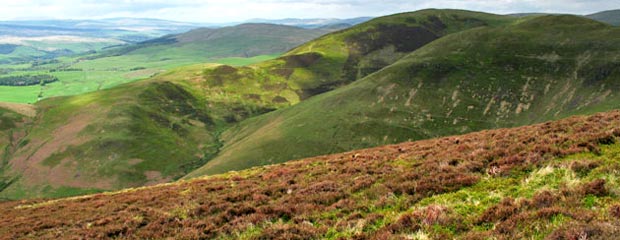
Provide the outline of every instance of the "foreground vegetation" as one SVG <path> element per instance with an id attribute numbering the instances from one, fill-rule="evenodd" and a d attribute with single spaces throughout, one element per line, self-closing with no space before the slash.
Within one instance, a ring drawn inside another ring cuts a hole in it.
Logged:
<path id="1" fill-rule="evenodd" d="M 334 239 L 353 238 L 358 239 L 459 238 L 468 239 L 507 238 L 550 239 L 611 238 L 620 233 L 620 196 L 619 188 L 620 144 L 620 111 L 590 115 L 519 128 L 492 130 L 457 136 L 413 142 L 308 159 L 170 184 L 66 199 L 7 202 L 0 204 L 0 234 L 8 238 L 71 238 L 75 237 L 135 239 L 172 237 L 186 239 L 209 238 L 236 239 L 308 239 L 321 238 Z"/>

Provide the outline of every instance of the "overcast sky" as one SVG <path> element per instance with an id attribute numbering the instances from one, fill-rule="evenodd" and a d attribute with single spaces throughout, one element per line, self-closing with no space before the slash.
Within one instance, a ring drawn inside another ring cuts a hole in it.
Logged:
<path id="1" fill-rule="evenodd" d="M 349 18 L 361 16 L 380 16 L 394 13 L 411 11 L 428 8 L 455 8 L 500 13 L 533 12 L 544 12 L 586 14 L 606 10 L 620 8 L 620 0 L 1 0 L 0 20 L 51 19 L 93 19 L 122 17 L 156 18 L 192 22 L 231 22 L 257 18 L 279 19 L 284 18 Z"/>

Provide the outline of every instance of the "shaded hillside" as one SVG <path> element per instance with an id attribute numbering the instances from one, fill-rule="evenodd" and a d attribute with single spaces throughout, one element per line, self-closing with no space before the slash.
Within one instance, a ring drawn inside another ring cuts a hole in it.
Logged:
<path id="1" fill-rule="evenodd" d="M 0 235 L 10 239 L 31 238 L 43 239 L 68 238 L 158 239 L 169 237 L 180 239 L 388 239 L 428 238 L 435 239 L 505 239 L 520 238 L 577 239 L 584 235 L 594 239 L 609 239 L 620 234 L 619 163 L 620 111 L 589 115 L 520 128 L 493 130 L 458 136 L 407 143 L 313 158 L 177 183 L 59 200 L 32 200 L 0 203 Z"/>
<path id="2" fill-rule="evenodd" d="M 619 85 L 620 30 L 598 22 L 574 16 L 545 16 L 524 20 L 508 26 L 479 28 L 449 35 L 421 48 L 392 65 L 342 88 L 312 98 L 292 107 L 249 120 L 221 135 L 224 145 L 218 156 L 189 176 L 218 173 L 306 157 L 405 141 L 457 134 L 485 129 L 532 124 L 578 113 L 587 113 L 618 108 L 620 104 Z"/>
<path id="3" fill-rule="evenodd" d="M 5 189 L 17 180 L 17 178 L 6 173 L 9 169 L 9 163 L 12 152 L 22 144 L 24 144 L 18 140 L 26 133 L 23 129 L 25 125 L 29 124 L 31 120 L 30 117 L 16 112 L 15 107 L 20 107 L 22 106 L 13 105 L 9 106 L 6 104 L 0 104 L 0 179 L 0 192 Z M 1 196 L 0 199 L 4 199 Z"/>
<path id="4" fill-rule="evenodd" d="M 609 10 L 611 11 L 606 11 L 593 14 L 589 15 L 587 15 L 587 17 L 592 19 L 610 24 L 616 26 L 620 26 L 620 10 Z"/>

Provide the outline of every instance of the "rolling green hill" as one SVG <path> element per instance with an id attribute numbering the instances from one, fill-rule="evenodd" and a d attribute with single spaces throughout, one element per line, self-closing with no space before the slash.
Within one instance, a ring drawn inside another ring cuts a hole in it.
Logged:
<path id="1" fill-rule="evenodd" d="M 379 18 L 349 29 L 330 34 L 295 48 L 279 58 L 243 67 L 214 64 L 203 64 L 178 68 L 144 81 L 78 96 L 47 99 L 37 104 L 38 113 L 31 124 L 18 129 L 28 134 L 15 141 L 21 142 L 6 158 L 10 164 L 2 177 L 15 180 L 0 195 L 6 198 L 25 198 L 45 196 L 63 196 L 146 185 L 282 162 L 300 158 L 406 141 L 470 132 L 484 129 L 525 125 L 580 113 L 588 113 L 618 108 L 616 58 L 619 53 L 617 28 L 576 16 L 550 16 L 517 18 L 454 10 L 425 10 Z"/>
<path id="2" fill-rule="evenodd" d="M 619 26 L 620 26 L 620 10 L 611 10 L 609 11 L 605 11 L 589 15 L 587 15 L 587 17 L 595 20 L 607 23 L 612 25 Z"/>
<path id="3" fill-rule="evenodd" d="M 191 173 L 189 177 L 218 173 L 301 158 L 399 142 L 443 136 L 493 128 L 525 125 L 580 113 L 591 113 L 620 107 L 619 84 L 620 29 L 588 19 L 569 15 L 563 16 L 546 16 L 522 19 L 510 25 L 478 28 L 449 35 L 424 46 L 391 65 L 349 85 L 309 99 L 294 106 L 248 120 L 222 134 L 223 147 L 217 156 L 200 169 Z"/>
<path id="4" fill-rule="evenodd" d="M 407 51 L 414 50 L 444 34 L 485 25 L 506 24 L 515 19 L 473 12 L 429 10 L 380 18 L 348 30 L 331 34 L 304 45 L 277 59 L 243 67 L 235 67 L 224 65 L 203 64 L 174 69 L 147 80 L 73 97 L 50 98 L 37 103 L 38 113 L 33 123 L 25 128 L 28 134 L 19 139 L 23 144 L 8 156 L 11 168 L 4 176 L 19 179 L 0 193 L 0 197 L 13 198 L 26 198 L 44 196 L 66 196 L 95 191 L 118 189 L 175 180 L 202 166 L 218 154 L 224 143 L 220 141 L 222 132 L 243 120 L 292 105 L 307 97 L 352 81 L 355 76 L 348 76 L 347 72 L 360 66 L 367 61 L 377 68 L 395 61 Z M 381 41 L 369 39 L 368 33 L 382 37 Z M 315 90 L 327 82 L 331 88 Z M 369 67 L 361 75 L 371 74 Z M 405 38 L 401 38 L 403 32 L 407 33 Z"/>
<path id="5" fill-rule="evenodd" d="M 620 162 L 620 112 L 614 111 L 590 116 L 580 116 L 542 124 L 511 129 L 488 130 L 471 134 L 412 142 L 313 158 L 168 184 L 64 199 L 0 202 L 0 235 L 10 239 L 100 238 L 127 239 L 414 239 L 584 239 L 613 239 L 620 234 L 620 176 L 618 169 Z"/>

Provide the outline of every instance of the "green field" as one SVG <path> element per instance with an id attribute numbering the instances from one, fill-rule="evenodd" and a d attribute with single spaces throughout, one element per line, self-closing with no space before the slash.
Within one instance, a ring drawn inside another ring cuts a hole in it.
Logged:
<path id="1" fill-rule="evenodd" d="M 330 31 L 321 29 L 306 29 L 282 25 L 264 24 L 242 24 L 237 26 L 214 29 L 200 28 L 185 33 L 167 36 L 132 45 L 117 46 L 101 50 L 110 43 L 98 43 L 58 44 L 57 48 L 64 48 L 76 52 L 83 52 L 87 50 L 98 50 L 94 53 L 58 57 L 54 59 L 32 59 L 46 55 L 37 51 L 35 47 L 18 46 L 12 54 L 0 55 L 0 62 L 4 56 L 8 61 L 15 53 L 32 60 L 15 64 L 0 64 L 0 75 L 26 75 L 49 74 L 56 76 L 60 81 L 42 87 L 36 92 L 33 87 L 27 88 L 0 88 L 0 102 L 34 103 L 38 100 L 52 97 L 75 95 L 108 88 L 121 84 L 148 78 L 174 68 L 201 63 L 217 63 L 235 66 L 243 66 L 276 58 L 283 52 L 320 36 Z M 37 42 L 39 48 L 49 48 L 51 43 Z"/>
<path id="2" fill-rule="evenodd" d="M 60 58 L 61 63 L 45 65 L 30 70 L 25 65 L 0 65 L 0 68 L 18 68 L 10 75 L 29 74 L 50 74 L 58 77 L 60 81 L 44 86 L 12 87 L 0 86 L 0 102 L 29 103 L 34 103 L 41 99 L 50 97 L 75 95 L 105 89 L 125 83 L 148 78 L 152 76 L 180 66 L 206 62 L 224 64 L 236 66 L 242 66 L 275 58 L 279 55 L 264 55 L 248 58 L 237 57 L 216 59 L 206 59 L 198 57 L 192 57 L 181 52 L 178 56 L 173 56 L 169 59 L 154 59 L 147 55 L 132 55 L 102 58 L 93 60 L 79 61 L 75 58 Z M 70 68 L 80 68 L 84 71 L 50 72 L 50 70 L 67 63 Z M 131 70 L 138 68 L 140 70 Z"/>

